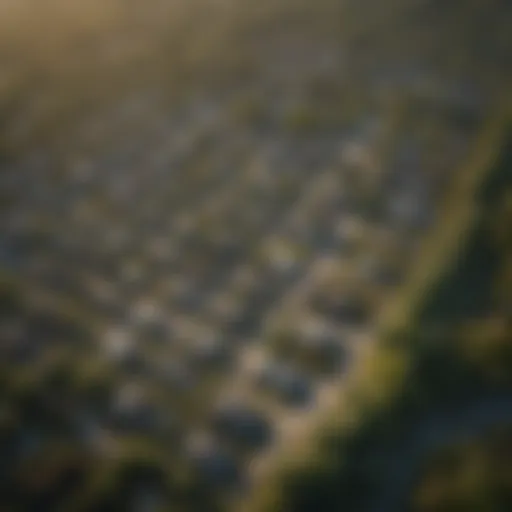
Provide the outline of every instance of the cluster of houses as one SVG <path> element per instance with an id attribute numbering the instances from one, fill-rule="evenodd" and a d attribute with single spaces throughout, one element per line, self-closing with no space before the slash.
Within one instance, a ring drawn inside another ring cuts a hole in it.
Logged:
<path id="1" fill-rule="evenodd" d="M 372 326 L 381 305 L 403 278 L 422 232 L 434 221 L 441 188 L 433 178 L 437 173 L 423 162 L 434 148 L 419 135 L 389 130 L 385 112 L 363 113 L 358 124 L 303 133 L 287 132 L 280 123 L 252 128 L 231 117 L 230 98 L 219 104 L 214 99 L 194 100 L 174 116 L 154 105 L 131 100 L 73 129 L 75 143 L 65 155 L 33 151 L 3 166 L 0 181 L 4 201 L 1 219 L 0 266 L 23 294 L 53 306 L 39 311 L 37 304 L 5 308 L 1 318 L 1 364 L 14 376 L 34 373 L 42 384 L 33 394 L 40 410 L 35 421 L 13 430 L 8 460 L 24 459 L 37 453 L 57 431 L 105 459 L 123 451 L 126 439 L 141 438 L 160 443 L 169 458 L 190 466 L 202 483 L 215 488 L 242 484 L 249 459 L 280 442 L 275 423 L 289 411 L 310 410 L 320 381 L 335 384 L 357 354 L 356 341 Z M 59 364 L 73 369 L 58 391 L 45 392 L 45 380 Z M 81 329 L 73 329 L 62 320 L 70 311 L 80 319 Z M 44 414 L 45 406 L 59 414 Z"/>

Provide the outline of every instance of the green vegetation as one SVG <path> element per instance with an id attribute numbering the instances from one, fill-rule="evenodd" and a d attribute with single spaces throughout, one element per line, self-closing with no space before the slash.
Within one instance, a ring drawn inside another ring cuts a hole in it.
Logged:
<path id="1" fill-rule="evenodd" d="M 433 453 L 422 469 L 420 479 L 411 499 L 411 509 L 420 512 L 448 511 L 501 512 L 508 509 L 512 499 L 512 486 L 510 462 L 510 448 L 512 440 L 510 427 L 497 427 L 479 438 L 456 441 L 453 445 Z"/>

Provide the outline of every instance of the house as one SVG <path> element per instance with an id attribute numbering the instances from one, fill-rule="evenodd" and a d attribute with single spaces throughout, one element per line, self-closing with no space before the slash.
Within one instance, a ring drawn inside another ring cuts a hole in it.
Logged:
<path id="1" fill-rule="evenodd" d="M 197 342 L 189 349 L 190 353 L 191 365 L 200 373 L 215 371 L 224 371 L 229 367 L 232 362 L 232 354 L 227 345 L 219 340 L 214 338 L 212 339 L 208 339 Z"/>
<path id="2" fill-rule="evenodd" d="M 213 412 L 212 421 L 212 426 L 215 433 L 222 439 L 228 442 L 238 448 L 251 451 L 261 449 L 271 442 L 273 435 L 273 430 L 269 421 L 261 413 L 241 404 L 232 404 L 218 409 Z"/>
<path id="3" fill-rule="evenodd" d="M 221 448 L 218 443 L 209 436 L 202 433 L 192 433 L 189 438 L 185 450 L 198 474 L 200 479 L 207 485 L 217 488 L 223 489 L 236 487 L 240 484 L 242 477 L 240 468 L 235 458 L 224 449 Z"/>
<path id="4" fill-rule="evenodd" d="M 189 364 L 185 361 L 180 361 L 176 359 L 172 359 L 166 362 L 159 368 L 158 373 L 163 382 L 164 382 L 174 391 L 181 393 L 194 389 L 197 384 L 197 378 Z"/>
<path id="5" fill-rule="evenodd" d="M 320 290 L 310 297 L 309 304 L 313 312 L 325 317 L 331 321 L 352 326 L 359 326 L 366 323 L 370 316 L 370 311 L 369 306 L 361 295 L 361 294 L 339 291 L 333 293 L 329 293 L 325 290 Z"/>
<path id="6" fill-rule="evenodd" d="M 0 357 L 3 362 L 8 362 L 11 364 L 23 364 L 36 362 L 41 353 L 42 349 L 41 343 L 35 341 L 39 339 L 31 334 L 27 330 L 25 321 L 21 318 L 2 319 L 0 326 Z"/>
<path id="7" fill-rule="evenodd" d="M 348 354 L 344 344 L 344 340 L 336 330 L 321 322 L 314 322 L 306 325 L 306 328 L 302 330 L 296 336 L 295 346 L 302 359 L 312 370 L 321 374 L 331 374 L 342 370 L 346 367 L 348 360 Z"/>
<path id="8" fill-rule="evenodd" d="M 108 328 L 101 341 L 101 348 L 107 360 L 115 365 L 119 368 L 131 375 L 137 375 L 146 374 L 150 370 L 141 350 L 141 348 L 136 337 L 132 335 L 131 329 L 124 327 L 116 327 Z"/>
<path id="9" fill-rule="evenodd" d="M 257 377 L 257 385 L 263 390 L 271 393 L 280 401 L 284 404 L 290 406 L 303 406 L 309 404 L 313 397 L 312 385 L 306 377 L 296 370 L 285 364 L 271 363 L 264 367 Z"/>
<path id="10" fill-rule="evenodd" d="M 121 433 L 129 433 L 154 434 L 161 423 L 161 417 L 160 412 L 157 407 L 153 404 L 143 388 L 135 384 L 130 383 L 120 387 L 115 395 L 110 411 L 109 424 L 112 429 Z"/>
<path id="11" fill-rule="evenodd" d="M 136 327 L 137 334 L 143 344 L 166 345 L 173 340 L 172 331 L 170 323 L 163 318 L 155 318 Z"/>

